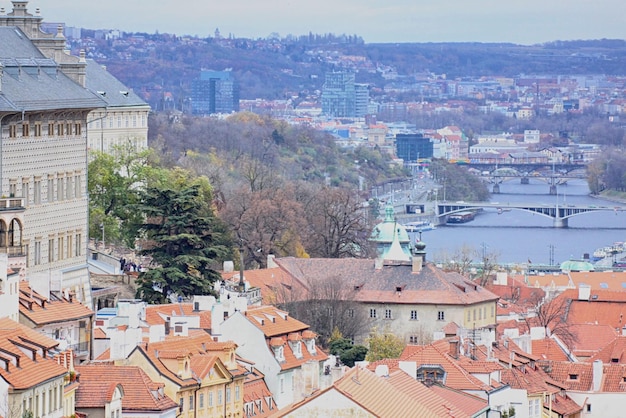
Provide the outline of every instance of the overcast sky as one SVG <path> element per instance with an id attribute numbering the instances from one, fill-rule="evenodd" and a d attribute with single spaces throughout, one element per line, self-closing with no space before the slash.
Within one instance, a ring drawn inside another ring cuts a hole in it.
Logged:
<path id="1" fill-rule="evenodd" d="M 340 0 L 78 0 L 30 0 L 28 10 L 33 14 L 38 7 L 45 21 L 93 29 L 115 29 L 134 32 L 187 34 L 204 37 L 213 35 L 216 28 L 225 36 L 253 38 L 266 37 L 272 33 L 300 35 L 310 33 L 358 34 L 368 43 L 387 42 L 507 42 L 530 44 L 559 40 L 592 39 L 626 39 L 626 3 L 621 0 Z M 10 12 L 12 8 L 10 0 L 0 0 L 0 6 Z"/>

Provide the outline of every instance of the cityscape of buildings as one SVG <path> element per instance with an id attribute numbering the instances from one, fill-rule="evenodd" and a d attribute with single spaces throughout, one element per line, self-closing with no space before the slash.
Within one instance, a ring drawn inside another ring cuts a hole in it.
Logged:
<path id="1" fill-rule="evenodd" d="M 0 417 L 45 418 L 76 417 L 297 417 L 312 416 L 538 418 L 620 417 L 626 403 L 626 351 L 624 322 L 626 271 L 594 272 L 588 263 L 564 263 L 559 273 L 500 272 L 484 287 L 455 272 L 448 272 L 430 262 L 427 245 L 410 241 L 406 229 L 396 221 L 393 208 L 387 205 L 384 218 L 369 235 L 377 250 L 376 259 L 268 258 L 267 268 L 235 272 L 227 262 L 215 287 L 216 296 L 198 296 L 169 305 L 152 305 L 124 296 L 122 289 L 138 272 L 122 272 L 118 259 L 88 246 L 87 166 L 90 151 L 114 152 L 117 145 L 139 151 L 147 147 L 149 104 L 85 54 L 68 55 L 62 30 L 49 34 L 42 30 L 43 18 L 28 11 L 28 1 L 13 0 L 11 12 L 0 14 L 0 304 Z M 321 96 L 321 112 L 340 118 L 364 118 L 347 124 L 319 120 L 342 141 L 365 141 L 385 148 L 407 162 L 432 157 L 458 160 L 516 154 L 542 142 L 540 130 L 528 130 L 519 139 L 510 134 L 481 137 L 471 147 L 465 134 L 455 125 L 425 132 L 406 125 L 365 123 L 369 106 L 366 86 L 355 83 L 349 72 L 328 73 Z M 344 286 L 349 304 L 342 316 L 362 319 L 355 333 L 343 336 L 358 346 L 377 332 L 393 334 L 406 345 L 399 357 L 359 362 L 350 369 L 323 348 L 314 329 L 277 306 L 281 302 L 303 303 L 320 297 L 313 291 L 328 282 Z M 205 71 L 197 82 L 191 108 L 200 115 L 238 111 L 237 88 L 228 71 Z M 536 159 L 592 158 L 595 147 L 576 150 L 537 149 Z M 467 84 L 457 83 L 456 91 L 477 91 Z M 553 109 L 565 109 L 564 102 L 551 104 Z"/>

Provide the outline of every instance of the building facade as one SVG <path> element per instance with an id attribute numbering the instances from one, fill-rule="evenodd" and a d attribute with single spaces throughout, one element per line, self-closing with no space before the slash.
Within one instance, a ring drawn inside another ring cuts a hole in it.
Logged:
<path id="1" fill-rule="evenodd" d="M 13 248 L 9 253 L 9 266 L 23 269 L 24 274 L 37 290 L 45 295 L 52 290 L 61 291 L 66 289 L 74 292 L 79 301 L 90 305 L 91 298 L 86 256 L 88 231 L 87 216 L 88 212 L 87 183 L 87 115 L 96 108 L 104 107 L 103 100 L 84 88 L 84 58 L 78 58 L 73 62 L 62 57 L 63 65 L 43 54 L 44 49 L 51 56 L 56 56 L 57 38 L 30 40 L 28 33 L 39 36 L 35 29 L 41 22 L 41 18 L 28 15 L 25 2 L 14 1 L 13 14 L 0 19 L 0 131 L 2 148 L 1 153 L 0 183 L 3 196 L 12 208 L 22 208 L 6 225 L 6 245 Z M 23 32 L 20 25 L 11 27 L 10 23 L 19 23 L 29 31 Z"/>
<path id="2" fill-rule="evenodd" d="M 208 70 L 204 70 L 200 72 L 200 77 L 192 81 L 192 86 L 191 103 L 192 113 L 196 115 L 204 115 L 220 113 L 231 113 L 239 110 L 239 94 L 237 85 L 231 70 L 218 71 Z"/>
<path id="3" fill-rule="evenodd" d="M 355 83 L 355 74 L 346 72 L 332 72 L 326 74 L 321 96 L 322 106 L 322 113 L 327 116 L 334 117 L 364 117 L 367 113 L 369 102 L 369 91 L 367 85 Z"/>

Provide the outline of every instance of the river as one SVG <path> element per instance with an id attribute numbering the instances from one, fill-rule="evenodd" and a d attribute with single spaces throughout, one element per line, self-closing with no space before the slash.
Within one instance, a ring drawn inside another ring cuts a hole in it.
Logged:
<path id="1" fill-rule="evenodd" d="M 576 215 L 569 219 L 569 228 L 554 228 L 552 219 L 537 214 L 515 209 L 500 214 L 494 209 L 489 210 L 485 209 L 472 221 L 464 224 L 446 225 L 439 226 L 434 230 L 422 232 L 422 239 L 426 244 L 427 257 L 432 261 L 440 261 L 459 251 L 464 246 L 469 246 L 474 252 L 476 261 L 480 260 L 480 255 L 484 251 L 495 254 L 499 263 L 510 263 L 557 264 L 570 259 L 581 259 L 585 253 L 591 255 L 597 248 L 610 246 L 615 242 L 626 242 L 626 212 L 616 211 L 601 211 Z M 505 182 L 500 186 L 501 193 L 492 195 L 490 202 L 509 203 L 529 203 L 571 205 L 591 205 L 613 207 L 626 205 L 591 197 L 586 182 L 582 180 L 572 180 L 566 185 L 558 186 L 557 195 L 548 195 L 549 186 L 545 182 L 531 178 L 529 185 L 521 185 L 519 179 Z"/>

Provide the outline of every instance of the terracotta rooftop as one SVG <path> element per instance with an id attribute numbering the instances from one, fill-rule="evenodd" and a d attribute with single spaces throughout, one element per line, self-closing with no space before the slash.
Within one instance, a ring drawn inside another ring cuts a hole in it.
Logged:
<path id="1" fill-rule="evenodd" d="M 450 415 L 439 415 L 440 406 L 434 408 L 424 404 L 419 398 L 414 397 L 412 389 L 419 390 L 415 387 L 407 388 L 403 391 L 399 390 L 397 386 L 391 383 L 387 378 L 378 376 L 374 373 L 366 369 L 362 369 L 357 366 L 350 370 L 330 387 L 320 392 L 317 396 L 321 396 L 331 390 L 335 390 L 357 404 L 368 413 L 376 417 L 399 417 L 407 415 L 407 411 L 411 411 L 412 416 L 428 418 L 433 417 L 449 417 Z M 281 417 L 293 413 L 303 406 L 315 399 L 316 395 L 280 411 L 272 416 Z M 422 385 L 410 377 L 403 382 L 410 385 Z"/>
<path id="2" fill-rule="evenodd" d="M 49 351 L 58 345 L 57 342 L 25 326 L 5 317 L 0 319 L 0 377 L 10 385 L 13 390 L 23 390 L 31 388 L 48 380 L 64 376 L 68 370 L 49 356 Z"/>
<path id="3" fill-rule="evenodd" d="M 178 374 L 176 359 L 183 358 L 189 359 L 190 369 L 197 377 L 203 378 L 213 367 L 218 359 L 220 364 L 224 366 L 229 374 L 231 369 L 235 374 L 239 374 L 239 368 L 231 354 L 236 350 L 236 345 L 233 341 L 221 342 L 215 342 L 212 336 L 201 330 L 186 337 L 167 337 L 164 341 L 142 344 L 136 347 L 152 364 L 159 372 L 163 376 L 180 386 L 195 386 L 198 382 L 192 378 L 181 378 Z"/>
<path id="4" fill-rule="evenodd" d="M 600 360 L 604 363 L 613 363 L 626 364 L 626 336 L 619 335 L 621 336 L 616 336 L 613 340 L 608 343 L 601 349 L 591 356 L 588 361 L 592 362 L 596 360 Z"/>
<path id="5" fill-rule="evenodd" d="M 573 354 L 580 358 L 583 357 L 590 357 L 594 355 L 613 341 L 614 341 L 618 334 L 614 328 L 608 325 L 584 324 L 579 324 L 573 323 L 569 326 L 569 330 L 575 338 L 569 347 Z"/>
<path id="6" fill-rule="evenodd" d="M 93 365 L 76 366 L 76 370 L 80 377 L 80 385 L 76 392 L 76 409 L 105 407 L 105 403 L 110 402 L 110 389 L 111 385 L 121 384 L 123 391 L 122 406 L 124 413 L 151 412 L 162 412 L 171 410 L 178 407 L 177 403 L 164 394 L 164 383 L 154 383 L 143 370 L 134 366 L 117 366 L 113 364 L 97 364 Z"/>
<path id="7" fill-rule="evenodd" d="M 449 349 L 444 350 L 432 344 L 424 346 L 407 346 L 398 360 L 405 361 L 415 361 L 418 368 L 422 365 L 439 365 L 445 370 L 446 375 L 444 384 L 450 388 L 462 390 L 477 390 L 479 391 L 492 389 L 490 387 L 471 374 L 458 364 L 457 360 L 450 356 Z M 374 369 L 378 362 L 374 362 L 369 367 Z"/>
<path id="8" fill-rule="evenodd" d="M 150 325 L 162 325 L 166 323 L 167 318 L 172 316 L 173 314 L 177 316 L 196 316 L 200 317 L 200 329 L 211 329 L 211 311 L 195 311 L 192 303 L 177 303 L 174 304 L 146 305 L 146 322 Z"/>
<path id="9" fill-rule="evenodd" d="M 290 317 L 288 313 L 273 306 L 266 305 L 258 307 L 250 306 L 244 314 L 248 320 L 263 332 L 266 338 L 277 336 L 287 335 L 293 332 L 301 332 L 307 330 L 309 326 L 294 318 Z"/>
<path id="10" fill-rule="evenodd" d="M 265 305 L 275 305 L 286 300 L 292 300 L 294 295 L 299 295 L 306 291 L 305 285 L 280 268 L 272 268 L 249 270 L 244 271 L 244 278 L 251 286 L 261 289 L 262 303 Z M 222 278 L 227 281 L 239 280 L 239 271 L 232 271 L 230 272 L 222 272 Z"/>
<path id="11" fill-rule="evenodd" d="M 52 295 L 51 299 L 44 297 L 32 289 L 27 281 L 20 281 L 19 308 L 20 314 L 26 318 L 37 327 L 48 324 L 72 321 L 88 318 L 94 315 L 93 311 L 86 306 L 73 299 L 66 299 L 65 297 Z"/>
<path id="12" fill-rule="evenodd" d="M 563 361 L 568 361 L 569 359 L 565 351 L 561 347 L 558 342 L 552 338 L 548 337 L 543 339 L 537 340 L 532 340 L 532 353 L 537 356 L 539 356 L 542 360 Z"/>
<path id="13" fill-rule="evenodd" d="M 444 271 L 427 262 L 419 273 L 413 273 L 411 265 L 386 265 L 379 269 L 375 268 L 375 259 L 309 259 L 288 257 L 275 259 L 276 263 L 297 280 L 303 283 L 311 283 L 340 277 L 342 282 L 356 291 L 354 296 L 357 301 L 367 302 L 403 304 L 432 304 L 469 305 L 499 299 L 496 295 L 466 279 L 458 273 Z"/>

